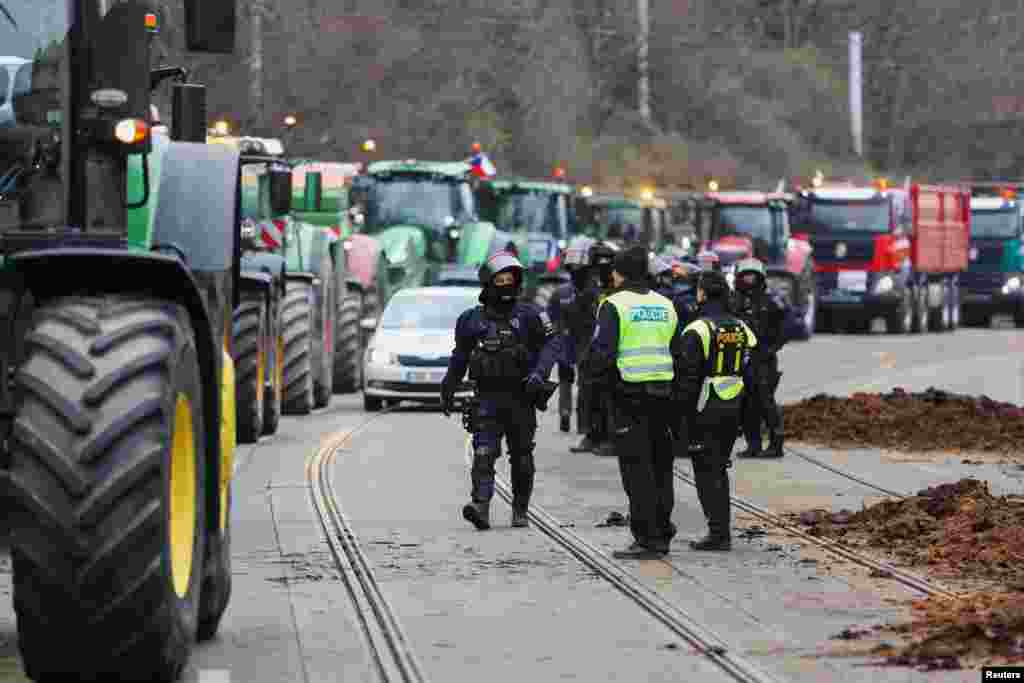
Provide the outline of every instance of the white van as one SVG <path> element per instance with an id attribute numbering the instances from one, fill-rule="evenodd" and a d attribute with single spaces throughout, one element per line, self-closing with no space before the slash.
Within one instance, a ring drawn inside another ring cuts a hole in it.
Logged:
<path id="1" fill-rule="evenodd" d="M 0 128 L 13 126 L 15 122 L 14 118 L 13 99 L 16 91 L 20 93 L 27 92 L 30 86 L 31 71 L 30 60 L 9 56 L 0 58 Z"/>

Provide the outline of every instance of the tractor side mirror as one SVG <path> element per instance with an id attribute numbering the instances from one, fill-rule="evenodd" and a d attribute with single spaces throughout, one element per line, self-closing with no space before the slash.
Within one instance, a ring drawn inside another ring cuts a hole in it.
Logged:
<path id="1" fill-rule="evenodd" d="M 172 87 L 172 123 L 171 140 L 196 143 L 205 143 L 207 136 L 207 122 L 206 89 L 202 84 L 176 83 Z"/>
<path id="2" fill-rule="evenodd" d="M 273 164 L 268 171 L 270 179 L 270 207 L 272 215 L 278 216 L 289 213 L 292 205 L 292 170 L 284 164 Z"/>
<path id="3" fill-rule="evenodd" d="M 221 54 L 231 54 L 235 51 L 236 33 L 236 3 L 232 0 L 185 0 L 185 13 L 187 49 L 191 51 Z"/>
<path id="4" fill-rule="evenodd" d="M 323 190 L 322 183 L 323 178 L 321 172 L 307 172 L 305 177 L 304 196 L 304 209 L 307 211 L 313 211 L 317 212 L 322 211 Z"/>

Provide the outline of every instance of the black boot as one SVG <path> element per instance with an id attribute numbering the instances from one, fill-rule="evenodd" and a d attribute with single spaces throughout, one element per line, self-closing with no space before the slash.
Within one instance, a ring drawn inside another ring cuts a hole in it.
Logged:
<path id="1" fill-rule="evenodd" d="M 527 473 L 517 472 L 512 481 L 513 487 L 512 513 L 511 526 L 519 528 L 528 526 L 528 516 L 527 512 L 532 493 L 534 481 L 534 474 L 531 468 Z"/>
<path id="2" fill-rule="evenodd" d="M 709 532 L 702 540 L 689 542 L 691 549 L 699 551 L 726 551 L 731 550 L 731 501 L 729 495 L 729 481 L 727 472 L 723 468 L 720 472 L 708 473 L 707 509 Z"/>
<path id="3" fill-rule="evenodd" d="M 570 452 L 576 453 L 591 452 L 595 452 L 599 444 L 588 434 L 580 441 L 578 445 L 570 447 Z"/>
<path id="4" fill-rule="evenodd" d="M 511 521 L 511 526 L 515 528 L 521 528 L 526 527 L 529 525 L 527 509 L 523 508 L 524 509 L 513 509 Z"/>
<path id="5" fill-rule="evenodd" d="M 489 510 L 490 503 L 488 502 L 473 502 L 465 506 L 462 510 L 463 517 L 481 531 L 490 529 Z"/>
<path id="6" fill-rule="evenodd" d="M 598 445 L 594 452 L 596 456 L 607 457 L 613 457 L 616 455 L 613 443 L 609 441 L 605 441 Z"/>
<path id="7" fill-rule="evenodd" d="M 560 416 L 560 432 L 569 433 L 571 425 L 570 424 L 571 420 L 570 415 L 564 414 Z"/>
<path id="8" fill-rule="evenodd" d="M 747 448 L 737 453 L 737 457 L 742 458 L 751 458 L 760 457 L 764 454 L 762 450 L 762 445 L 760 435 L 756 438 L 747 438 Z"/>

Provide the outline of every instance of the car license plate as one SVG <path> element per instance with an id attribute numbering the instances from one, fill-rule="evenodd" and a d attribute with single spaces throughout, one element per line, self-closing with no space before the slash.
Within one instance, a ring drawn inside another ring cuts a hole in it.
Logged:
<path id="1" fill-rule="evenodd" d="M 840 271 L 838 274 L 838 289 L 853 292 L 865 292 L 867 289 L 867 272 L 863 271 Z"/>
<path id="2" fill-rule="evenodd" d="M 443 374 L 436 371 L 407 371 L 406 376 L 406 381 L 410 383 L 439 383 L 443 378 Z"/>

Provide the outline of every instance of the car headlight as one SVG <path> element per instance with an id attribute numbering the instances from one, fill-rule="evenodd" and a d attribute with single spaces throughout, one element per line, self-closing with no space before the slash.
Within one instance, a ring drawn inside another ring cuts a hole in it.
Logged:
<path id="1" fill-rule="evenodd" d="M 380 365 L 392 365 L 397 364 L 397 360 L 396 355 L 387 351 L 379 349 L 370 349 L 368 352 L 368 357 L 371 364 Z"/>
<path id="2" fill-rule="evenodd" d="M 1006 294 L 1017 291 L 1021 289 L 1021 278 L 1017 276 L 1009 278 L 1003 287 L 1002 292 Z"/>
<path id="3" fill-rule="evenodd" d="M 879 279 L 874 288 L 875 294 L 884 294 L 890 292 L 895 285 L 891 276 L 886 275 Z"/>

